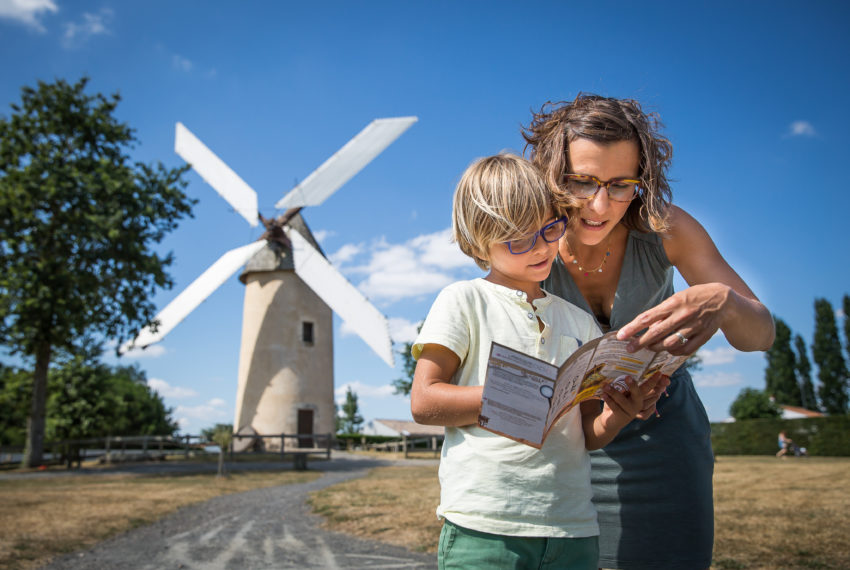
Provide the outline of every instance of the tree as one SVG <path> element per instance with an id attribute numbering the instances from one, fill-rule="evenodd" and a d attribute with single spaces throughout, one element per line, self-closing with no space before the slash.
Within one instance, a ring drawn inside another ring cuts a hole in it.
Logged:
<path id="1" fill-rule="evenodd" d="M 411 352 L 413 343 L 405 343 L 402 350 L 399 353 L 402 358 L 404 373 L 404 377 L 392 381 L 394 393 L 405 396 L 409 396 L 412 387 L 412 383 L 416 365 L 416 361 L 413 357 Z"/>
<path id="2" fill-rule="evenodd" d="M 766 418 L 777 418 L 781 416 L 780 410 L 765 392 L 752 388 L 744 388 L 730 407 L 730 414 L 738 421 L 749 419 Z"/>
<path id="3" fill-rule="evenodd" d="M 177 423 L 171 418 L 172 410 L 165 406 L 161 397 L 148 386 L 145 374 L 136 365 L 111 367 L 92 360 L 87 355 L 79 355 L 52 366 L 48 380 L 50 396 L 46 405 L 46 439 L 54 441 L 128 435 L 172 435 L 177 429 Z M 25 444 L 25 428 L 32 387 L 32 372 L 0 365 L 0 444 L 17 446 Z"/>
<path id="4" fill-rule="evenodd" d="M 31 400 L 32 382 L 32 374 L 28 371 L 0 364 L 0 446 L 23 446 L 26 438 L 26 421 L 28 414 L 28 404 Z"/>
<path id="5" fill-rule="evenodd" d="M 222 477 L 226 476 L 226 470 L 224 460 L 225 455 L 230 449 L 233 438 L 233 430 L 232 425 L 226 424 L 217 424 L 209 438 L 219 447 L 219 453 L 217 477 Z"/>
<path id="6" fill-rule="evenodd" d="M 49 379 L 50 396 L 47 406 L 46 436 L 51 440 L 80 439 L 108 436 L 145 435 L 172 435 L 179 427 L 171 416 L 172 410 L 165 407 L 161 396 L 148 386 L 145 374 L 136 366 L 119 366 L 113 367 L 78 356 L 50 372 Z"/>
<path id="7" fill-rule="evenodd" d="M 171 254 L 162 256 L 151 248 L 176 227 L 178 219 L 191 214 L 192 201 L 183 193 L 185 168 L 173 169 L 130 162 L 126 153 L 137 141 L 133 130 L 112 116 L 121 97 L 85 94 L 88 77 L 72 85 L 60 79 L 51 84 L 39 82 L 37 88 L 23 87 L 20 104 L 13 104 L 10 118 L 0 117 L 0 320 L 0 341 L 13 354 L 20 354 L 33 369 L 32 399 L 27 424 L 26 465 L 35 466 L 42 464 L 48 370 L 55 355 L 64 351 L 74 355 L 83 344 L 115 339 L 119 345 L 154 318 L 154 306 L 149 300 L 157 287 L 169 287 L 173 284 L 165 269 L 173 262 Z"/>
<path id="8" fill-rule="evenodd" d="M 843 317 L 843 322 L 845 349 L 847 353 L 848 359 L 850 359 L 850 295 L 845 294 L 843 297 L 842 307 Z"/>
<path id="9" fill-rule="evenodd" d="M 404 369 L 404 377 L 397 379 L 392 382 L 394 389 L 394 393 L 405 396 L 409 396 L 411 389 L 416 366 L 416 361 L 412 355 L 413 342 L 404 343 L 402 350 L 398 353 L 401 355 Z M 424 321 L 417 326 L 417 334 L 421 331 Z"/>
<path id="10" fill-rule="evenodd" d="M 801 406 L 802 402 L 800 390 L 796 375 L 796 358 L 791 346 L 791 330 L 783 320 L 774 316 L 776 336 L 773 344 L 766 352 L 767 365 L 765 372 L 766 394 L 773 396 L 778 404 Z"/>
<path id="11" fill-rule="evenodd" d="M 807 353 L 805 342 L 801 335 L 797 334 L 795 337 L 796 359 L 796 368 L 798 383 L 800 385 L 802 405 L 805 409 L 815 410 L 819 409 L 811 377 L 811 365 Z"/>
<path id="12" fill-rule="evenodd" d="M 359 433 L 360 427 L 364 421 L 359 412 L 357 395 L 348 386 L 346 394 L 346 400 L 342 407 L 343 414 L 341 419 L 340 432 L 350 434 Z"/>
<path id="13" fill-rule="evenodd" d="M 200 433 L 205 440 L 209 442 L 215 442 L 214 437 L 217 432 L 222 431 L 229 431 L 233 434 L 233 428 L 232 424 L 216 423 L 213 427 L 209 428 L 202 429 Z"/>
<path id="14" fill-rule="evenodd" d="M 828 300 L 821 298 L 815 300 L 815 323 L 814 340 L 812 346 L 814 360 L 818 367 L 818 376 L 819 382 L 818 395 L 825 412 L 829 414 L 843 414 L 847 412 L 848 400 L 848 371 L 844 360 L 833 309 Z"/>

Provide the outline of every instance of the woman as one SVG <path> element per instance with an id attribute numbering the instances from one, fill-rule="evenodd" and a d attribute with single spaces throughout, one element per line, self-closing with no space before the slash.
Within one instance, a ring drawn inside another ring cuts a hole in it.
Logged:
<path id="1" fill-rule="evenodd" d="M 581 94 L 573 102 L 545 105 L 522 134 L 531 148 L 531 159 L 545 174 L 549 184 L 573 210 L 569 227 L 559 244 L 559 255 L 543 287 L 594 314 L 603 330 L 619 329 L 619 338 L 630 339 L 632 348 L 664 349 L 675 354 L 692 354 L 720 328 L 731 345 L 743 351 L 766 350 L 774 340 L 772 315 L 719 253 L 708 234 L 694 218 L 671 203 L 671 191 L 665 175 L 672 156 L 672 144 L 658 133 L 658 120 L 642 111 L 638 102 Z M 669 387 L 657 404 L 657 414 L 644 421 L 635 419 L 607 447 L 592 454 L 594 499 L 599 515 L 602 568 L 679 568 L 691 570 L 710 567 L 713 541 L 712 453 L 708 418 L 685 368 L 674 373 Z M 675 294 L 672 290 L 673 266 L 691 287 Z"/>

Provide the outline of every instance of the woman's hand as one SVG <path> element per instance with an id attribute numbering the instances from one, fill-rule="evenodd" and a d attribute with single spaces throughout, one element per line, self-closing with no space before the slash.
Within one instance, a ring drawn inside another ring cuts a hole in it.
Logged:
<path id="1" fill-rule="evenodd" d="M 707 232 L 694 218 L 676 206 L 670 206 L 670 229 L 663 241 L 663 246 L 668 259 L 690 287 L 673 295 L 657 306 L 642 313 L 619 331 L 618 339 L 633 338 L 630 349 L 647 348 L 658 351 L 663 349 L 677 355 L 693 354 L 720 329 L 733 347 L 743 351 L 766 350 L 772 345 L 775 331 L 772 316 L 741 278 L 722 257 Z M 644 329 L 648 330 L 639 338 L 635 336 Z"/>
<path id="2" fill-rule="evenodd" d="M 693 354 L 713 336 L 723 325 L 725 316 L 731 302 L 729 297 L 738 296 L 730 287 L 721 283 L 707 283 L 690 287 L 673 295 L 655 307 L 640 314 L 633 320 L 618 331 L 617 338 L 621 340 L 632 339 L 628 347 L 631 352 L 645 347 L 654 351 L 665 350 L 675 355 Z M 641 336 L 634 336 L 644 329 L 648 329 Z"/>

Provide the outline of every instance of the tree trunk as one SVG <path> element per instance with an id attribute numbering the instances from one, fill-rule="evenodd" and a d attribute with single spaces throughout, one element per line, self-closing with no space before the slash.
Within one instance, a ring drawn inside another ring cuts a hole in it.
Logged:
<path id="1" fill-rule="evenodd" d="M 43 345 L 37 349 L 35 368 L 33 380 L 33 388 L 30 414 L 27 421 L 27 438 L 23 461 L 23 465 L 30 467 L 37 467 L 43 465 L 45 426 L 45 414 L 47 394 L 47 376 L 51 353 L 51 346 Z"/>

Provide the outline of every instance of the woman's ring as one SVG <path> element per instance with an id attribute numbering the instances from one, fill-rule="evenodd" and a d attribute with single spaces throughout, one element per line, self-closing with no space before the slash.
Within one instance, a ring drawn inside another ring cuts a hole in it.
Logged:
<path id="1" fill-rule="evenodd" d="M 678 337 L 679 340 L 682 345 L 687 344 L 688 340 L 684 335 L 677 331 L 673 334 Z"/>

